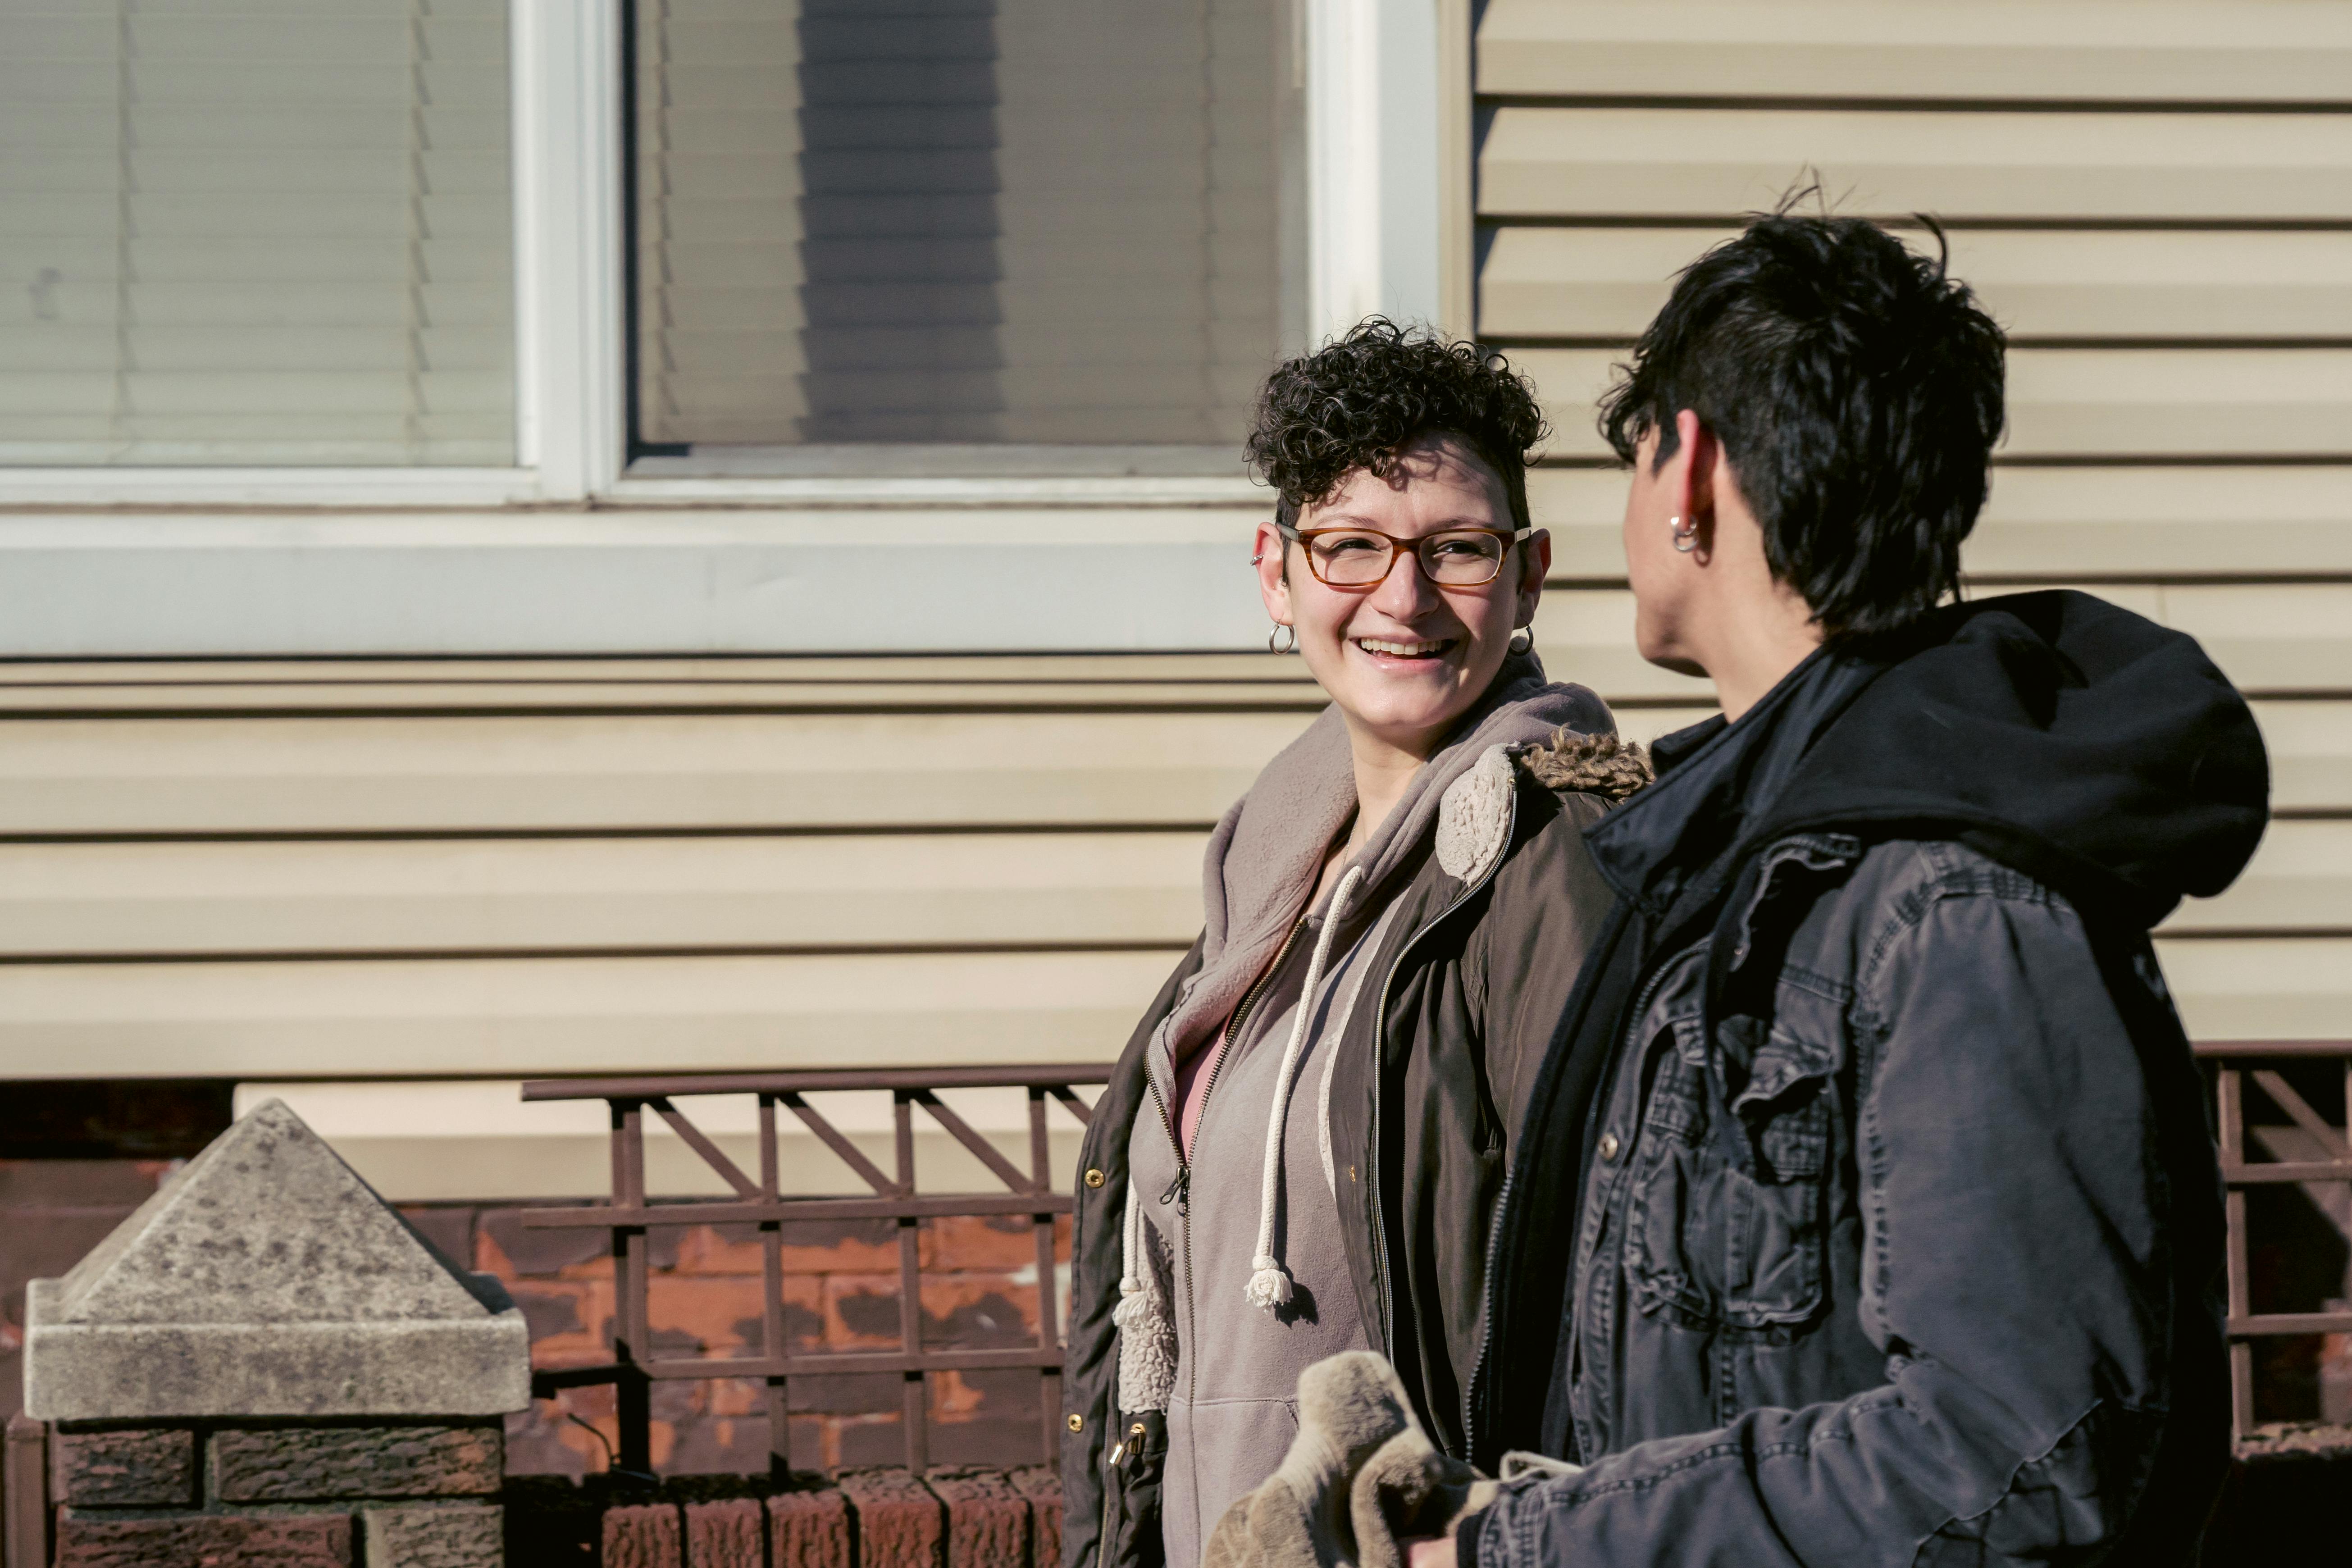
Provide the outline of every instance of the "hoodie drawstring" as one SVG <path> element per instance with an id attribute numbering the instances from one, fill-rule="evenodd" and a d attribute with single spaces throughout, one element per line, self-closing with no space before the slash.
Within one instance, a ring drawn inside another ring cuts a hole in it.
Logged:
<path id="1" fill-rule="evenodd" d="M 1292 1300 L 1292 1282 L 1281 1261 L 1273 1255 L 1273 1237 L 1281 1177 L 1283 1136 L 1295 1075 L 1315 1008 L 1317 992 L 1349 900 L 1366 872 L 1360 864 L 1348 871 L 1338 887 L 1310 958 L 1291 1035 L 1280 1063 L 1267 1132 L 1261 1195 L 1261 1212 L 1251 1273 L 1244 1292 L 1251 1303 L 1272 1311 Z"/>

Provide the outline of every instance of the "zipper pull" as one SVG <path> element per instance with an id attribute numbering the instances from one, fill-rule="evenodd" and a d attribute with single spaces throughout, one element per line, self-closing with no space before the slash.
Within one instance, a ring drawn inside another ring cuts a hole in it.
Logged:
<path id="1" fill-rule="evenodd" d="M 1178 1215 L 1189 1215 L 1189 1194 L 1190 1167 L 1187 1163 L 1181 1165 L 1175 1177 L 1160 1197 L 1159 1202 L 1164 1205 L 1172 1202 L 1176 1205 Z"/>
<path id="2" fill-rule="evenodd" d="M 1131 1425 L 1129 1434 L 1110 1453 L 1108 1458 L 1108 1467 L 1116 1472 L 1120 1468 L 1124 1458 L 1131 1452 L 1140 1459 L 1142 1448 L 1141 1439 L 1146 1436 L 1147 1428 L 1141 1422 Z"/>

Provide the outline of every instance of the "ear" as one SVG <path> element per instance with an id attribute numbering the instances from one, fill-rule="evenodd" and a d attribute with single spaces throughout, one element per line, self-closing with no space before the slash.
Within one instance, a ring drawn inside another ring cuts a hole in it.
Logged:
<path id="1" fill-rule="evenodd" d="M 1523 542 L 1521 550 L 1522 568 L 1517 592 L 1514 626 L 1518 629 L 1531 626 L 1552 561 L 1551 542 L 1548 531 L 1538 530 Z"/>
<path id="2" fill-rule="evenodd" d="M 1701 564 L 1712 554 L 1716 506 L 1716 487 L 1720 476 L 1721 446 L 1694 411 L 1684 408 L 1675 415 L 1679 444 L 1667 478 L 1675 513 L 1686 519 L 1696 531 L 1696 549 L 1691 552 Z"/>
<path id="3" fill-rule="evenodd" d="M 1285 568 L 1286 542 L 1270 521 L 1258 523 L 1254 535 L 1253 555 L 1264 605 L 1270 618 L 1277 625 L 1294 624 Z"/>

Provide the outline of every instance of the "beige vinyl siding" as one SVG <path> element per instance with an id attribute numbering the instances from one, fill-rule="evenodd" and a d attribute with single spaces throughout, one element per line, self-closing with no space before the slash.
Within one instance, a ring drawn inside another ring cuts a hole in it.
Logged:
<path id="1" fill-rule="evenodd" d="M 1537 377 L 1558 429 L 1529 499 L 1554 535 L 1558 585 L 1537 624 L 1559 668 L 1600 668 L 1622 689 L 1663 695 L 1670 680 L 1622 668 L 1622 479 L 1593 427 L 1593 401 L 1684 266 L 1790 188 L 1815 176 L 1843 211 L 1886 218 L 1914 245 L 1933 246 L 1914 214 L 1945 225 L 1953 265 L 2011 334 L 2009 423 L 1987 510 L 1963 557 L 1972 595 L 2062 584 L 2084 587 L 2194 636 L 2254 702 L 2272 755 L 2277 822 L 2247 873 L 2222 897 L 2185 906 L 2163 929 L 2158 946 L 2192 1034 L 2201 1037 L 2352 1037 L 2352 5 L 2168 2 L 1606 4 L 1492 0 L 1476 30 L 1478 330 Z"/>

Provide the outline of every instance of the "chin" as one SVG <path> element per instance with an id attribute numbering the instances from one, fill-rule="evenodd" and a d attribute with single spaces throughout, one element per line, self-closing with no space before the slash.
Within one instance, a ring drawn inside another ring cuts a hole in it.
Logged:
<path id="1" fill-rule="evenodd" d="M 1379 733 L 1396 738 L 1423 737 L 1447 728 L 1471 706 L 1476 695 L 1449 683 L 1444 689 L 1396 690 L 1349 693 L 1359 700 L 1347 703 L 1360 722 Z"/>

